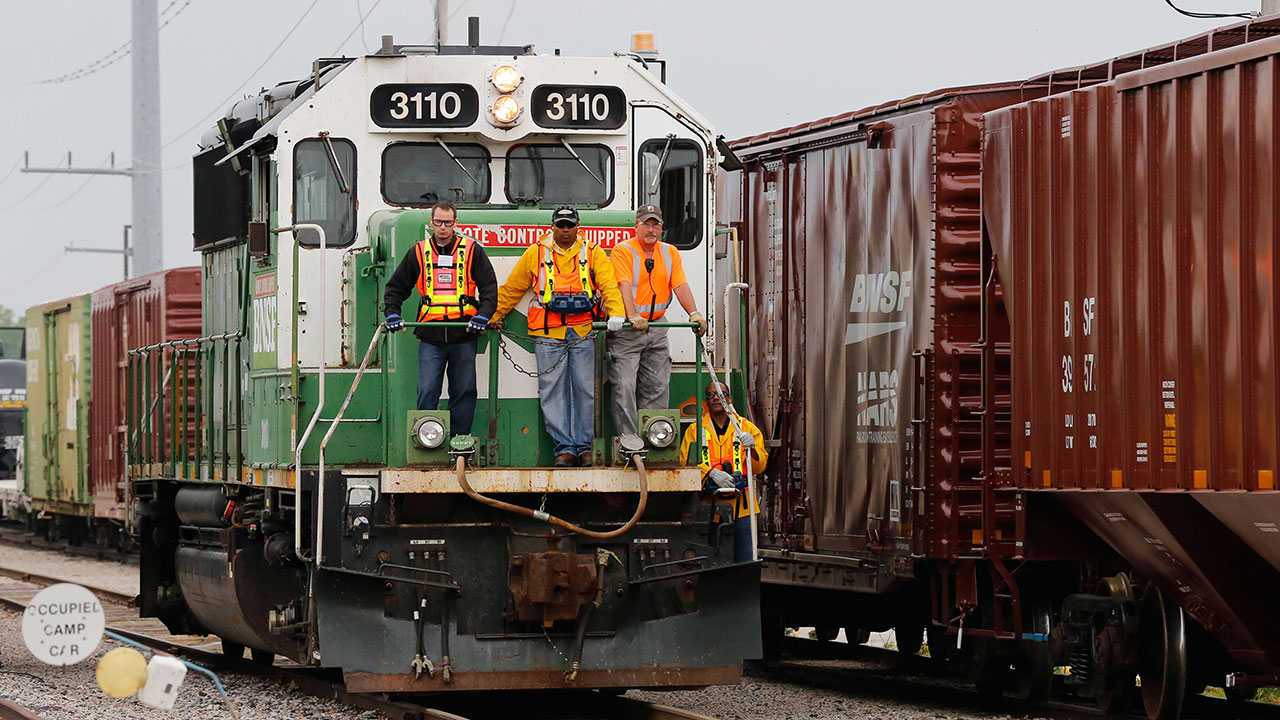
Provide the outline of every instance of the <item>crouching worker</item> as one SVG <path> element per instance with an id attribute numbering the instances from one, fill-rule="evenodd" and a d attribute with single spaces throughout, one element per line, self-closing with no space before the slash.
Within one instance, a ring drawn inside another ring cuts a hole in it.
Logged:
<path id="1" fill-rule="evenodd" d="M 447 372 L 449 386 L 450 435 L 465 435 L 471 433 L 477 398 L 476 362 L 479 333 L 485 329 L 497 306 L 497 282 L 494 270 L 482 246 L 471 239 L 455 232 L 456 208 L 452 202 L 443 201 L 432 207 L 430 236 L 411 247 L 387 283 L 384 296 L 387 329 L 394 334 L 403 330 L 402 305 L 416 286 L 421 298 L 416 322 L 428 323 L 468 321 L 467 328 L 418 326 L 414 334 L 419 340 L 417 406 L 418 410 L 435 410 L 438 405 Z"/>
<path id="2" fill-rule="evenodd" d="M 564 204 L 552 213 L 552 230 L 527 249 L 499 291 L 499 301 L 492 325 L 502 328 L 502 320 L 531 288 L 534 292 L 528 311 L 528 332 L 532 337 L 538 371 L 538 387 L 544 423 L 555 444 L 555 467 L 592 466 L 591 444 L 594 436 L 595 347 L 589 338 L 593 319 L 607 317 L 607 329 L 615 332 L 624 326 L 624 308 L 607 254 L 595 243 L 589 241 L 579 229 L 579 215 L 575 208 Z"/>
<path id="3" fill-rule="evenodd" d="M 699 466 L 705 473 L 704 487 L 717 491 L 724 490 L 737 490 L 737 498 L 735 502 L 734 563 L 752 561 L 751 515 L 759 511 L 755 498 L 748 497 L 745 464 L 749 455 L 753 474 L 758 477 L 765 470 L 767 455 L 760 430 L 750 421 L 735 414 L 732 419 L 724 400 L 729 388 L 722 383 L 713 382 L 707 386 L 705 397 L 706 413 L 702 416 L 703 438 Z M 681 450 L 681 463 L 688 466 L 690 449 L 697 442 L 697 426 L 691 424 L 684 434 Z M 742 430 L 734 430 L 734 417 Z M 718 542 L 718 537 L 712 536 L 712 544 Z"/>

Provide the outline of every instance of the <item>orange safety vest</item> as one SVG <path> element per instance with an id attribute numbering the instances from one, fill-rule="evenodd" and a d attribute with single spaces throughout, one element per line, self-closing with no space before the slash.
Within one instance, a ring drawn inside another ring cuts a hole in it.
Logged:
<path id="1" fill-rule="evenodd" d="M 612 253 L 625 252 L 631 254 L 631 273 L 629 278 L 623 277 L 615 271 L 618 280 L 630 280 L 636 312 L 650 321 L 656 321 L 661 319 L 671 304 L 673 295 L 671 283 L 671 274 L 673 270 L 673 246 L 663 242 L 658 242 L 655 257 L 661 256 L 666 271 L 667 281 L 661 285 L 654 285 L 651 281 L 644 286 L 647 291 L 651 286 L 653 295 L 651 303 L 640 304 L 642 282 L 641 273 L 644 269 L 645 255 L 639 240 L 634 237 L 615 246 Z"/>
<path id="2" fill-rule="evenodd" d="M 416 248 L 421 270 L 416 286 L 422 299 L 417 321 L 457 320 L 475 316 L 478 308 L 477 291 L 471 270 L 471 263 L 474 253 L 474 240 L 458 234 L 451 254 L 441 256 L 431 238 L 418 242 Z"/>
<path id="3" fill-rule="evenodd" d="M 576 272 L 561 273 L 557 270 L 554 258 L 554 239 L 548 236 L 538 241 L 540 257 L 538 273 L 534 286 L 534 295 L 528 311 L 528 328 L 546 330 L 563 326 L 573 326 L 591 322 L 597 314 L 593 311 L 566 315 L 546 309 L 554 296 L 583 295 L 594 303 L 599 297 L 595 287 L 594 274 L 590 268 L 590 255 L 596 245 L 589 242 L 580 234 L 577 240 L 581 243 Z"/>

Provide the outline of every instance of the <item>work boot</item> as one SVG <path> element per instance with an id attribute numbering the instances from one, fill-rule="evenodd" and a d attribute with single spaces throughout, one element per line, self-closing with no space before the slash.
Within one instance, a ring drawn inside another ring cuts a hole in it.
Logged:
<path id="1" fill-rule="evenodd" d="M 566 452 L 558 455 L 555 460 L 554 465 L 556 467 L 576 467 L 578 464 L 578 456 L 571 452 Z"/>
<path id="2" fill-rule="evenodd" d="M 593 464 L 592 453 L 589 451 L 585 451 L 580 454 L 579 459 L 580 460 L 579 465 L 582 467 L 591 467 Z"/>

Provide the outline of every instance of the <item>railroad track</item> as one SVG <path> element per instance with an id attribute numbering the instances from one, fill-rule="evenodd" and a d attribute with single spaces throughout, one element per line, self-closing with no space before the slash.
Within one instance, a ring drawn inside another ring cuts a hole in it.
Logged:
<path id="1" fill-rule="evenodd" d="M 307 695 L 333 700 L 357 709 L 376 711 L 394 720 L 508 720 L 514 707 L 521 708 L 520 716 L 529 720 L 712 720 L 703 715 L 629 698 L 591 691 L 567 692 L 508 692 L 449 694 L 417 698 L 348 693 L 340 675 L 324 669 L 303 667 L 283 661 L 277 665 L 267 665 L 230 657 L 196 646 L 210 644 L 205 636 L 168 636 L 158 621 L 137 618 L 133 611 L 134 597 L 79 582 L 106 603 L 107 630 L 154 650 L 181 657 L 201 666 L 269 678 L 294 687 Z M 70 581 L 20 570 L 0 568 L 0 574 L 34 586 L 30 591 L 0 596 L 0 606 L 21 613 L 40 587 Z M 0 720 L 41 720 L 39 715 L 7 701 L 0 700 Z"/>
<path id="2" fill-rule="evenodd" d="M 1054 698 L 1046 701 L 1021 700 L 1010 697 L 991 698 L 982 695 L 971 685 L 953 677 L 942 676 L 933 660 L 919 655 L 905 655 L 895 650 L 859 645 L 788 638 L 783 646 L 784 660 L 768 662 L 748 662 L 746 672 L 759 677 L 785 680 L 795 684 L 849 693 L 862 697 L 881 697 L 891 701 L 910 698 L 914 701 L 956 709 L 1001 713 L 1016 717 L 1039 717 L 1066 720 L 1110 717 L 1089 701 L 1071 698 L 1065 690 L 1055 689 Z M 1222 718 L 1238 718 L 1242 720 L 1280 720 L 1280 705 L 1259 702 L 1229 703 L 1224 699 L 1195 694 L 1187 699 L 1181 720 L 1218 720 Z M 1146 718 L 1144 714 L 1134 713 L 1129 717 Z"/>
<path id="3" fill-rule="evenodd" d="M 136 565 L 138 561 L 136 552 L 122 552 L 118 549 L 94 544 L 72 545 L 63 541 L 51 541 L 39 536 L 28 533 L 21 525 L 7 524 L 0 524 L 0 544 L 12 545 L 32 549 L 47 550 L 102 561 L 112 561 Z"/>

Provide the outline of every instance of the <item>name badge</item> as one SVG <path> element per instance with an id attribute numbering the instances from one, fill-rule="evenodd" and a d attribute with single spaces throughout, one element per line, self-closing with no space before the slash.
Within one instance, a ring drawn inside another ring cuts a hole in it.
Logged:
<path id="1" fill-rule="evenodd" d="M 454 267 L 454 260 L 453 256 L 449 255 L 442 255 L 437 258 L 437 265 L 440 267 Z"/>

